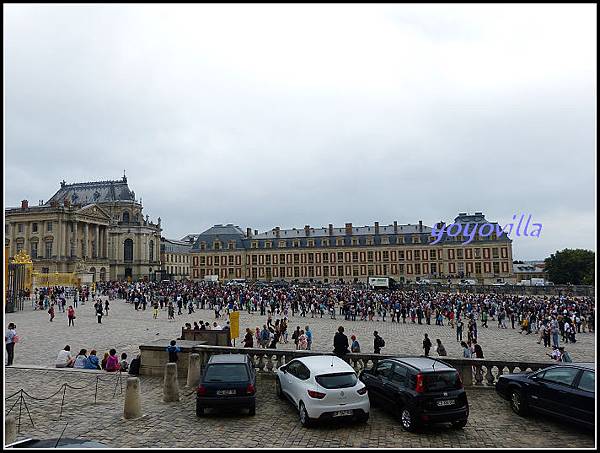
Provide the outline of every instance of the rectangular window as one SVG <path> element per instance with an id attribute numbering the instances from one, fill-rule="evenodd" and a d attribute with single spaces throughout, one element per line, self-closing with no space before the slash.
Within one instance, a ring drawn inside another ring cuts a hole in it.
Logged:
<path id="1" fill-rule="evenodd" d="M 52 257 L 52 248 L 53 242 L 51 241 L 47 241 L 45 244 L 45 258 L 48 259 Z"/>
<path id="2" fill-rule="evenodd" d="M 432 263 L 430 264 L 431 272 L 431 273 L 435 275 L 436 273 L 437 275 L 437 263 Z"/>
<path id="3" fill-rule="evenodd" d="M 421 264 L 419 263 L 415 263 L 414 268 L 415 266 L 415 274 L 421 274 Z"/>
<path id="4" fill-rule="evenodd" d="M 421 257 L 420 250 L 414 250 L 414 260 L 416 261 L 421 259 Z"/>
<path id="5" fill-rule="evenodd" d="M 36 260 L 37 256 L 38 242 L 32 242 L 31 245 L 31 258 Z"/>
<path id="6" fill-rule="evenodd" d="M 47 230 L 48 232 L 52 232 L 53 230 L 53 223 L 54 222 L 51 221 L 47 222 Z"/>
<path id="7" fill-rule="evenodd" d="M 501 254 L 502 258 L 508 258 L 508 252 L 506 247 L 502 247 L 501 250 Z"/>
<path id="8" fill-rule="evenodd" d="M 328 263 L 329 261 L 329 254 L 325 252 L 325 253 L 322 254 L 322 259 L 323 263 Z"/>
<path id="9" fill-rule="evenodd" d="M 458 248 L 456 251 L 457 260 L 458 259 L 463 259 L 463 250 L 462 248 Z"/>
<path id="10" fill-rule="evenodd" d="M 23 223 L 19 223 L 18 226 L 18 231 L 19 233 L 23 233 L 24 229 L 24 227 Z"/>
<path id="11" fill-rule="evenodd" d="M 405 259 L 405 252 L 403 251 L 398 251 L 398 260 L 400 261 L 404 261 Z"/>
<path id="12" fill-rule="evenodd" d="M 481 262 L 475 262 L 475 274 L 480 274 L 482 273 L 482 269 Z"/>
<path id="13" fill-rule="evenodd" d="M 496 259 L 499 258 L 499 249 L 497 248 L 492 248 L 492 258 Z"/>
<path id="14" fill-rule="evenodd" d="M 499 274 L 500 272 L 500 263 L 498 262 L 493 262 L 493 270 L 494 274 Z"/>
<path id="15" fill-rule="evenodd" d="M 358 262 L 359 256 L 358 252 L 352 252 L 352 262 L 354 263 Z"/>
<path id="16" fill-rule="evenodd" d="M 389 261 L 389 251 L 383 251 L 383 261 Z"/>
<path id="17" fill-rule="evenodd" d="M 32 231 L 33 233 L 37 233 L 38 231 L 38 225 L 37 223 L 33 223 L 32 226 Z"/>

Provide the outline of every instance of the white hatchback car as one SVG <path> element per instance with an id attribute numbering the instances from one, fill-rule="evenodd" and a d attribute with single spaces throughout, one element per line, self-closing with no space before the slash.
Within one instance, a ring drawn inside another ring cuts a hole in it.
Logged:
<path id="1" fill-rule="evenodd" d="M 300 422 L 304 426 L 309 426 L 313 420 L 333 419 L 351 417 L 365 423 L 369 419 L 370 405 L 366 387 L 359 379 L 353 368 L 338 356 L 309 356 L 295 359 L 277 369 L 276 385 L 277 395 L 281 398 L 287 397 L 299 411 Z"/>

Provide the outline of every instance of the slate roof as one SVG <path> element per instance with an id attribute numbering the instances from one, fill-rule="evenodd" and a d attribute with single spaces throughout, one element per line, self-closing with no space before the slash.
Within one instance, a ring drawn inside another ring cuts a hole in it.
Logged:
<path id="1" fill-rule="evenodd" d="M 90 182 L 67 184 L 63 181 L 60 189 L 43 205 L 46 206 L 55 201 L 61 204 L 67 199 L 73 204 L 84 204 L 123 201 L 135 201 L 135 193 L 128 188 L 127 179 L 125 176 L 120 180 L 113 180 Z"/>

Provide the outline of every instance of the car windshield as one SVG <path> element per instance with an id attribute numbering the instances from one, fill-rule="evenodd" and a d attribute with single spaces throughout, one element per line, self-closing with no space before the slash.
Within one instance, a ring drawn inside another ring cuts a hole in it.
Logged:
<path id="1" fill-rule="evenodd" d="M 458 385 L 458 381 L 459 377 L 457 371 L 450 371 L 446 372 L 424 373 L 424 382 L 426 391 L 440 391 L 456 389 Z"/>
<path id="2" fill-rule="evenodd" d="M 244 364 L 214 364 L 208 366 L 205 372 L 204 378 L 204 382 L 233 382 L 248 381 L 248 370 Z"/>
<path id="3" fill-rule="evenodd" d="M 331 389 L 346 388 L 355 386 L 358 380 L 356 374 L 352 372 L 348 372 L 346 373 L 338 373 L 322 375 L 316 376 L 316 380 L 318 384 L 327 389 Z"/>

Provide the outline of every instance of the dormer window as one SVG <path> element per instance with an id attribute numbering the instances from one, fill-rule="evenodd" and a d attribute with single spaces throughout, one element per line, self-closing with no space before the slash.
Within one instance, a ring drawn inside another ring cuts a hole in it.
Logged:
<path id="1" fill-rule="evenodd" d="M 257 249 L 258 247 L 258 241 L 252 241 L 251 246 L 252 249 Z"/>
<path id="2" fill-rule="evenodd" d="M 215 250 L 219 250 L 221 249 L 221 245 L 220 241 L 215 241 L 213 245 L 213 249 Z"/>
<path id="3" fill-rule="evenodd" d="M 266 247 L 264 248 L 270 248 L 268 249 L 272 248 L 272 242 L 270 241 L 266 241 L 264 246 Z"/>
<path id="4" fill-rule="evenodd" d="M 389 237 L 387 236 L 382 236 L 381 239 L 381 244 L 387 244 L 391 243 L 389 241 Z"/>
<path id="5" fill-rule="evenodd" d="M 129 223 L 130 221 L 130 215 L 128 211 L 124 211 L 122 217 L 123 224 L 124 223 Z"/>
<path id="6" fill-rule="evenodd" d="M 285 248 L 286 246 L 286 241 L 279 241 L 278 246 L 280 248 Z"/>

